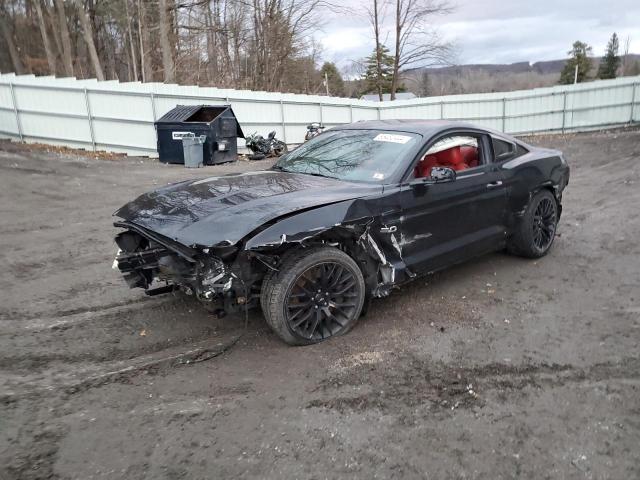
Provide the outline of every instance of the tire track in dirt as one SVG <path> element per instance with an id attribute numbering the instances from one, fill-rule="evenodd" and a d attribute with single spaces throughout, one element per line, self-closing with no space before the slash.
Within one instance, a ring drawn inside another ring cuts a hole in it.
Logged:
<path id="1" fill-rule="evenodd" d="M 77 324 L 101 320 L 124 315 L 146 308 L 157 308 L 172 302 L 174 298 L 160 298 L 154 299 L 147 297 L 142 297 L 137 299 L 133 299 L 101 305 L 84 306 L 59 310 L 49 313 L 0 312 L 0 321 L 4 324 L 0 336 L 14 333 L 25 330 L 34 332 L 69 328 Z M 13 322 L 18 330 L 8 330 L 6 326 Z"/>
<path id="2" fill-rule="evenodd" d="M 69 394 L 115 382 L 126 382 L 131 378 L 142 373 L 157 373 L 161 370 L 198 363 L 217 357 L 235 346 L 244 333 L 245 329 L 226 332 L 223 338 L 217 337 L 206 338 L 194 343 L 166 349 L 129 359 L 98 363 L 82 362 L 81 366 L 71 365 L 48 370 L 38 375 L 20 375 L 3 373 L 2 378 L 3 383 L 0 396 L 0 403 L 9 404 L 26 397 L 32 398 L 47 395 L 56 390 L 62 390 Z"/>
<path id="3" fill-rule="evenodd" d="M 398 409 L 399 403 L 410 408 L 429 403 L 432 410 L 480 407 L 484 406 L 484 395 L 493 390 L 504 391 L 522 390 L 529 387 L 537 388 L 563 386 L 570 383 L 593 382 L 616 379 L 640 381 L 640 358 L 634 357 L 623 358 L 618 362 L 604 362 L 581 368 L 570 365 L 548 364 L 534 364 L 516 365 L 493 363 L 471 367 L 450 365 L 421 358 L 411 355 L 390 353 L 378 362 L 359 364 L 351 368 L 345 369 L 321 381 L 314 391 L 323 395 L 307 403 L 306 408 L 323 408 L 344 413 L 348 411 L 362 411 L 375 409 L 388 413 Z M 403 367 L 391 370 L 387 367 L 389 362 Z"/>

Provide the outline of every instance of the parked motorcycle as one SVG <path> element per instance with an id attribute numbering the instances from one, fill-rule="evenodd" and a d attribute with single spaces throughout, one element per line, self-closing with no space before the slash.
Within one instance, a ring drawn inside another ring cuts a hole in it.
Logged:
<path id="1" fill-rule="evenodd" d="M 322 133 L 322 131 L 323 133 L 325 126 L 318 122 L 314 122 L 308 125 L 307 126 L 307 131 L 305 135 L 305 141 L 307 141 Z"/>
<path id="2" fill-rule="evenodd" d="M 267 157 L 280 156 L 288 151 L 287 146 L 285 143 L 275 138 L 275 131 L 271 131 L 266 138 L 256 133 L 249 135 L 246 139 L 246 147 L 254 153 L 248 157 L 253 160 L 259 160 Z"/>

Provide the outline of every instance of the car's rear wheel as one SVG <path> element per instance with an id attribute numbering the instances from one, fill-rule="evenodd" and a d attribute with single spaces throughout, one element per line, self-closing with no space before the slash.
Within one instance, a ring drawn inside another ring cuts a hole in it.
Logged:
<path id="1" fill-rule="evenodd" d="M 555 238 L 558 215 L 558 206 L 555 198 L 551 192 L 547 190 L 541 190 L 533 197 L 526 210 L 515 232 L 508 245 L 509 251 L 515 254 L 531 258 L 536 258 L 544 256 L 549 250 Z"/>
<path id="2" fill-rule="evenodd" d="M 318 343 L 334 336 L 346 333 L 354 326 L 361 313 L 365 298 L 365 284 L 362 273 L 355 261 L 344 252 L 331 246 L 296 250 L 285 256 L 277 272 L 273 272 L 266 277 L 263 283 L 261 298 L 262 309 L 268 324 L 280 338 L 290 345 L 306 345 Z"/>

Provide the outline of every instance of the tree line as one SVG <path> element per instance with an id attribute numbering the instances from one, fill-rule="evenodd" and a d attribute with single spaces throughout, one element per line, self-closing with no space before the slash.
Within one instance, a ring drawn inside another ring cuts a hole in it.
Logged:
<path id="1" fill-rule="evenodd" d="M 314 39 L 321 30 L 323 12 L 347 9 L 326 0 L 0 0 L 0 39 L 7 47 L 0 49 L 0 70 L 27 73 L 132 81 L 178 83 L 230 88 L 338 95 L 391 92 L 392 96 L 403 88 L 401 78 L 402 69 L 417 64 L 440 64 L 451 51 L 429 26 L 431 17 L 451 11 L 447 3 L 433 0 L 374 0 L 362 10 L 347 13 L 367 15 L 371 22 L 374 47 L 372 57 L 357 62 L 356 74 L 364 80 L 347 87 L 334 63 L 326 62 L 319 68 L 321 48 Z M 367 65 L 372 62 L 373 71 Z"/>
<path id="2" fill-rule="evenodd" d="M 564 84 L 580 83 L 586 81 L 596 78 L 601 79 L 613 79 L 619 76 L 634 75 L 640 75 L 640 64 L 636 61 L 632 63 L 629 60 L 629 52 L 630 38 L 625 41 L 624 53 L 621 57 L 619 54 L 620 42 L 616 33 L 614 32 L 607 43 L 605 54 L 600 61 L 594 78 L 591 74 L 593 67 L 593 62 L 592 58 L 593 48 L 585 42 L 579 41 L 574 42 L 571 49 L 568 53 L 569 57 L 561 73 L 559 83 Z"/>
<path id="3" fill-rule="evenodd" d="M 550 75 L 508 77 L 496 79 L 486 74 L 433 76 L 414 68 L 455 64 L 454 47 L 440 38 L 434 20 L 453 11 L 447 0 L 368 0 L 360 10 L 349 11 L 329 0 L 0 0 L 0 71 L 131 81 L 176 83 L 231 88 L 356 97 L 366 93 L 387 94 L 394 100 L 396 93 L 410 89 L 421 96 L 455 93 L 504 90 L 550 85 L 553 81 Z M 315 39 L 321 33 L 322 17 L 329 10 L 361 15 L 370 21 L 372 52 L 368 57 L 355 61 L 347 73 L 351 80 L 345 81 L 335 64 L 326 62 L 319 68 L 322 51 Z M 595 72 L 591 46 L 581 41 L 575 42 L 560 77 L 561 84 L 640 73 L 640 65 L 628 61 L 628 38 L 620 56 L 620 42 L 615 32 L 608 43 L 606 53 Z"/>
<path id="4" fill-rule="evenodd" d="M 319 49 L 312 35 L 319 27 L 319 15 L 329 5 L 322 0 L 0 0 L 0 32 L 7 49 L 0 49 L 0 65 L 5 71 L 10 69 L 18 73 L 48 74 L 128 81 L 160 82 L 202 85 L 230 88 L 311 93 L 323 90 L 322 81 L 323 73 L 317 67 Z"/>

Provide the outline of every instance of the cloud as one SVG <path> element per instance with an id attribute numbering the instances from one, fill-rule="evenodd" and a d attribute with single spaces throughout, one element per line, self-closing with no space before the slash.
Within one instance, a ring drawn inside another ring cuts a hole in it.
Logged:
<path id="1" fill-rule="evenodd" d="M 631 38 L 631 52 L 640 52 L 640 2 L 625 0 L 610 2 L 599 0 L 538 0 L 534 1 L 472 0 L 459 0 L 455 11 L 451 14 L 434 19 L 434 24 L 443 38 L 456 44 L 458 53 L 457 63 L 510 63 L 522 61 L 537 61 L 564 58 L 575 40 L 582 40 L 593 46 L 594 55 L 602 55 L 609 37 L 615 31 L 621 39 L 621 50 L 626 36 Z M 373 36 L 366 16 L 362 13 L 329 13 L 325 18 L 325 35 L 320 39 L 327 57 L 341 65 L 369 54 L 374 46 Z M 370 0 L 348 0 L 343 4 L 355 11 L 362 10 Z M 385 24 L 387 44 L 392 45 L 392 17 L 387 13 Z"/>
<path id="2" fill-rule="evenodd" d="M 371 29 L 367 26 L 362 26 L 358 27 L 345 27 L 330 32 L 321 39 L 325 56 L 333 60 L 357 60 L 366 55 L 374 48 L 371 38 Z"/>

